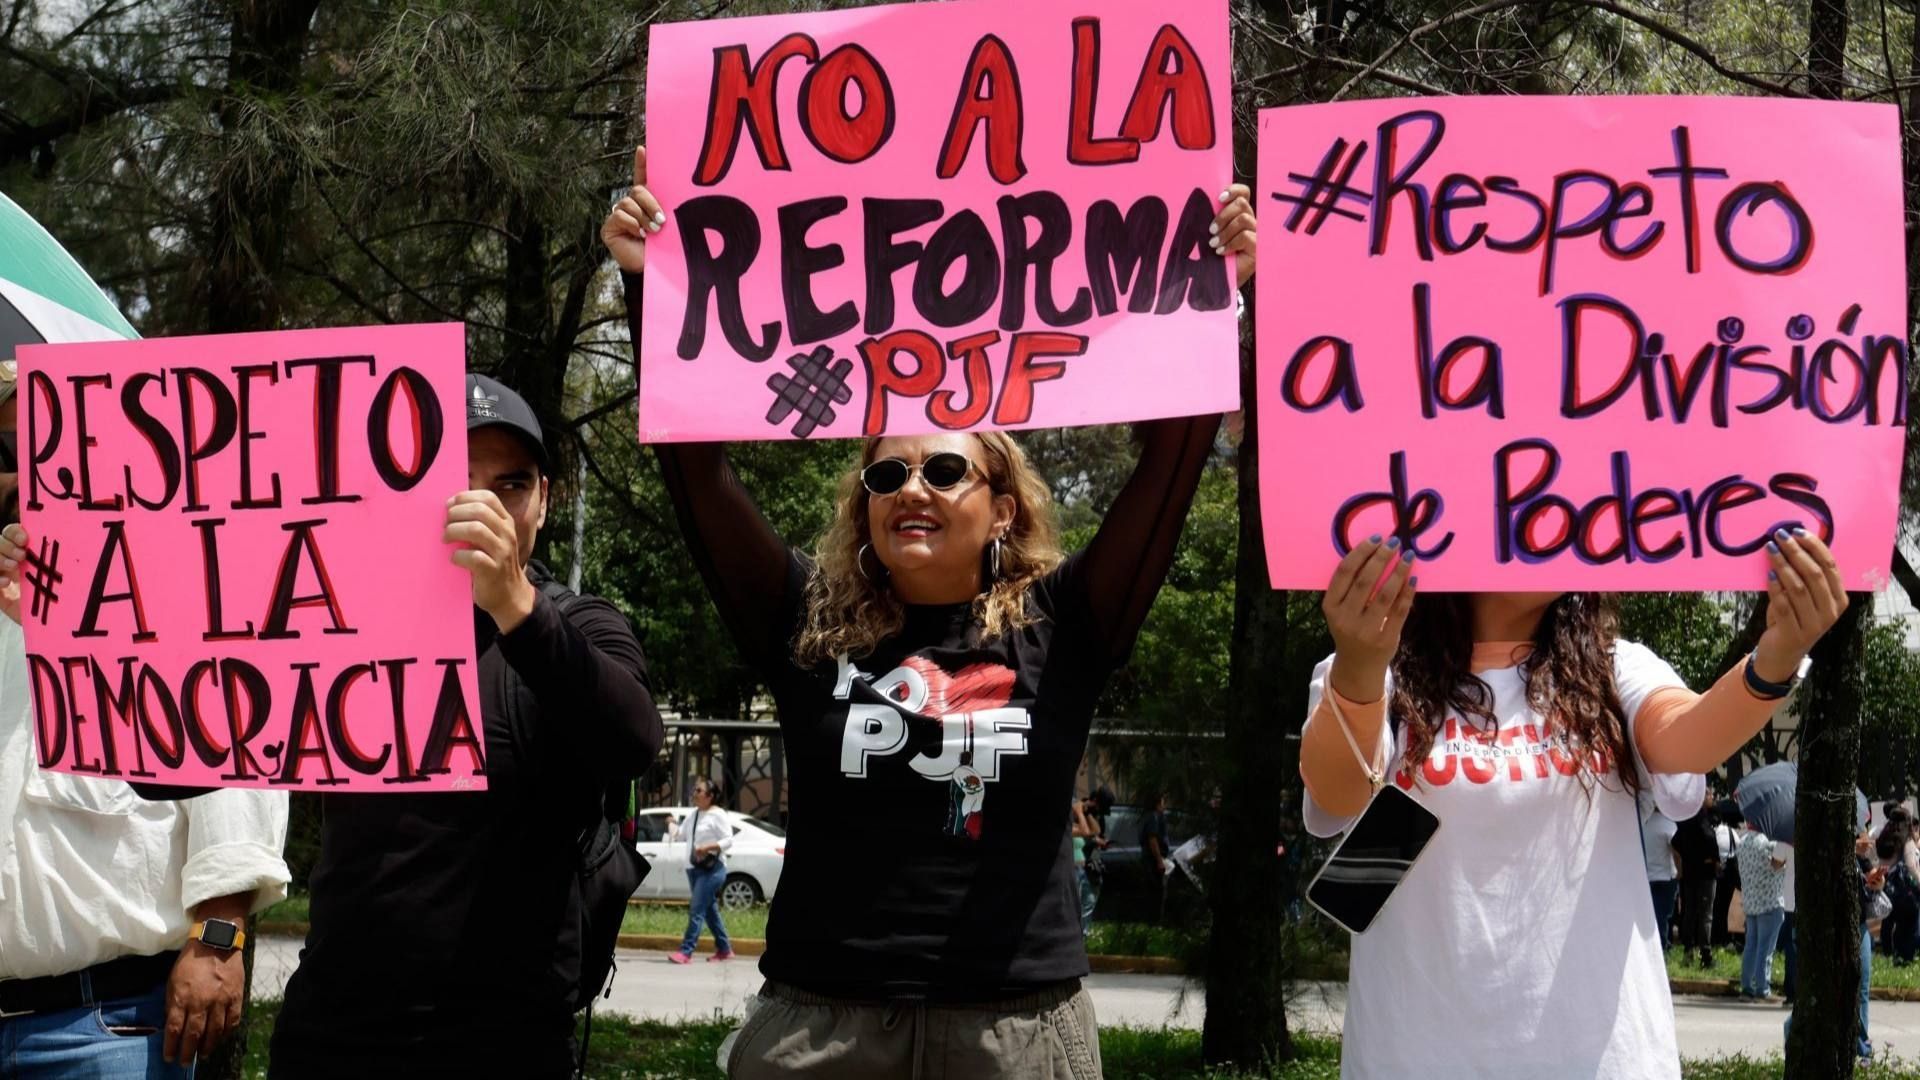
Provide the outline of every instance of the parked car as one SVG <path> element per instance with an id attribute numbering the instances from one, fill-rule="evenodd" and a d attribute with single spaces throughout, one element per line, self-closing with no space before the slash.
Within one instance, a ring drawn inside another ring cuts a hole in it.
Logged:
<path id="1" fill-rule="evenodd" d="M 772 899 L 784 864 L 785 832 L 784 828 L 738 812 L 726 812 L 733 827 L 733 846 L 725 857 L 728 873 L 719 897 L 722 906 L 736 909 Z M 676 823 L 691 822 L 694 807 L 644 807 L 636 817 L 636 846 L 653 867 L 634 896 L 641 899 L 689 900 L 690 896 L 685 869 L 685 840 L 668 841 Z"/>

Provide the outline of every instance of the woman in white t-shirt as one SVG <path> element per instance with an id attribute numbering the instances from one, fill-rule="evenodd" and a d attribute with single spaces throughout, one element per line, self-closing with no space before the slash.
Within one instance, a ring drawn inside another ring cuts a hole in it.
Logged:
<path id="1" fill-rule="evenodd" d="M 1439 816 L 1441 827 L 1368 931 L 1353 938 L 1342 1077 L 1525 1078 L 1548 1076 L 1678 1078 L 1679 1060 L 1671 1003 L 1644 868 L 1635 797 L 1644 790 L 1671 816 L 1685 816 L 1701 806 L 1706 772 L 1734 752 L 1764 724 L 1812 646 L 1847 606 L 1842 579 L 1826 546 L 1810 534 L 1782 531 L 1769 544 L 1769 624 L 1752 656 L 1702 696 L 1690 692 L 1670 666 L 1644 647 L 1617 639 L 1615 607 L 1602 593 L 1502 593 L 1416 595 L 1410 564 L 1393 541 L 1362 543 L 1339 565 L 1324 604 L 1337 652 L 1315 670 L 1301 755 L 1307 829 L 1325 837 L 1348 829 L 1383 783 L 1394 783 Z"/>

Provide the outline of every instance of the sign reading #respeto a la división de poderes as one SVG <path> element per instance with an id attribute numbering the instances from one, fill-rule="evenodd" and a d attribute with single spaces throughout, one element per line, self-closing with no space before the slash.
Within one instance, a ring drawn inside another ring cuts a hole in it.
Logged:
<path id="1" fill-rule="evenodd" d="M 1743 98 L 1559 97 L 1384 100 L 1268 110 L 1260 116 L 1258 200 L 1263 244 L 1257 331 L 1262 507 L 1272 583 L 1281 588 L 1323 588 L 1343 552 L 1371 535 L 1394 536 L 1417 555 L 1422 590 L 1764 589 L 1766 539 L 1777 528 L 1801 526 L 1829 541 L 1852 589 L 1884 584 L 1894 537 L 1906 410 L 1907 328 L 1898 116 L 1893 106 Z"/>

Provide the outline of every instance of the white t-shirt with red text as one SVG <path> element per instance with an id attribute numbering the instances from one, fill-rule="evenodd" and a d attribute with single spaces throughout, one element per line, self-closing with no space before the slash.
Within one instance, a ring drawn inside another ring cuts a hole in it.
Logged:
<path id="1" fill-rule="evenodd" d="M 1343 1034 L 1342 1077 L 1351 1080 L 1419 1076 L 1426 1080 L 1525 1080 L 1565 1076 L 1613 1080 L 1678 1080 L 1680 1069 L 1672 1003 L 1647 882 L 1636 804 L 1608 765 L 1594 774 L 1595 751 L 1584 762 L 1528 704 L 1517 667 L 1480 672 L 1493 692 L 1498 731 L 1486 734 L 1451 716 L 1416 777 L 1399 768 L 1405 730 L 1393 749 L 1391 780 L 1438 816 L 1440 828 L 1367 932 L 1352 937 L 1350 985 Z M 1629 726 L 1651 693 L 1685 684 L 1668 664 L 1641 645 L 1620 641 L 1615 648 L 1615 682 Z M 1648 775 L 1642 763 L 1639 775 L 1662 811 L 1677 820 L 1698 811 L 1705 793 L 1704 775 Z M 1336 836 L 1356 820 L 1329 815 L 1306 796 L 1304 824 L 1316 837 Z M 1316 667 L 1309 700 L 1310 725 L 1324 691 L 1331 658 Z M 1381 753 L 1391 737 L 1383 725 Z"/>

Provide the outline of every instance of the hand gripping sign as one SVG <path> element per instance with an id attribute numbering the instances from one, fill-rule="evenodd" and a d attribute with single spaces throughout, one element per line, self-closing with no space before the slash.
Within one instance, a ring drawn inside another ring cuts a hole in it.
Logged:
<path id="1" fill-rule="evenodd" d="M 1763 589 L 1767 563 L 1759 552 L 1775 528 L 1800 525 L 1827 540 L 1855 589 L 1884 583 L 1894 536 L 1906 409 L 1907 330 L 1898 121 L 1893 106 L 1764 99 L 1515 97 L 1387 100 L 1268 110 L 1261 114 L 1257 195 L 1267 244 L 1257 323 L 1261 494 L 1271 580 L 1277 588 L 1323 588 L 1342 553 L 1371 535 L 1395 535 L 1415 556 L 1422 590 Z"/>
<path id="2" fill-rule="evenodd" d="M 485 746 L 478 708 L 470 579 L 442 543 L 447 498 L 466 488 L 463 328 L 455 323 L 26 347 L 20 351 L 20 501 L 31 541 L 20 601 L 41 768 L 155 783 L 332 791 L 421 791 L 484 787 Z"/>
<path id="3" fill-rule="evenodd" d="M 665 230 L 650 237 L 641 360 L 640 435 L 644 441 L 801 438 L 1054 426 L 1221 412 L 1237 407 L 1237 330 L 1231 265 L 1209 249 L 1210 227 L 1232 172 L 1227 20 L 1225 0 L 1170 5 L 1154 0 L 1038 5 L 1017 0 L 968 1 L 653 26 L 648 79 L 650 185 L 669 209 Z"/>

